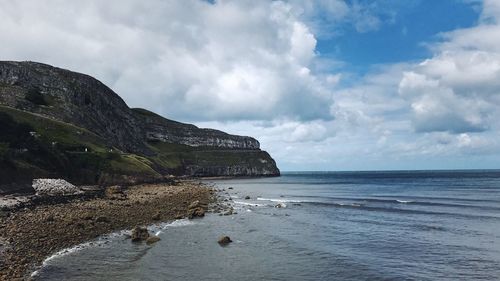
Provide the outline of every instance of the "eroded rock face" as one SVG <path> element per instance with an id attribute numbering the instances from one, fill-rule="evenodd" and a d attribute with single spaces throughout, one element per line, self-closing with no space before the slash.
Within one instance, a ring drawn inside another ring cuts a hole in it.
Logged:
<path id="1" fill-rule="evenodd" d="M 195 126 L 166 119 L 158 115 L 143 109 L 130 109 L 120 97 L 104 84 L 90 76 L 34 62 L 18 62 L 0 61 L 0 105 L 6 106 L 74 125 L 87 130 L 101 138 L 109 150 L 117 148 L 123 152 L 136 154 L 142 157 L 151 157 L 158 156 L 158 150 L 152 149 L 151 142 L 185 145 L 193 148 L 198 154 L 186 159 L 178 159 L 179 167 L 162 167 L 162 163 L 155 163 L 150 166 L 161 175 L 169 174 L 197 176 L 275 176 L 280 174 L 274 160 L 265 152 L 260 150 L 260 144 L 255 138 L 232 135 L 216 130 L 199 128 Z M 99 184 L 121 184 L 117 179 L 139 178 L 138 182 L 147 181 L 141 175 L 129 174 L 113 174 L 108 178 L 104 172 L 100 174 Z M 88 152 L 86 147 L 81 150 Z M 199 156 L 209 155 L 204 158 Z"/>
<path id="2" fill-rule="evenodd" d="M 148 111 L 141 109 L 133 109 L 137 117 L 141 119 L 145 125 L 146 137 L 148 141 L 159 141 L 180 144 L 197 147 L 202 146 L 233 149 L 243 149 L 256 150 L 260 148 L 260 144 L 256 139 L 249 137 L 232 135 L 216 130 L 199 128 L 193 125 L 178 122 L 167 119 Z"/>

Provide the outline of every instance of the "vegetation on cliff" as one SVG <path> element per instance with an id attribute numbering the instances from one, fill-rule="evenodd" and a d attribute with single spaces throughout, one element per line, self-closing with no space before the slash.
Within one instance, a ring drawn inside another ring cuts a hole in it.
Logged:
<path id="1" fill-rule="evenodd" d="M 98 81 L 91 77 L 42 64 L 29 62 L 0 62 L 0 159 L 0 193 L 30 191 L 31 179 L 39 177 L 62 177 L 76 184 L 99 184 L 103 185 L 161 181 L 170 175 L 205 176 L 267 176 L 280 175 L 275 162 L 265 151 L 260 150 L 258 141 L 252 138 L 232 135 L 212 129 L 200 129 L 193 125 L 172 121 L 143 109 L 130 109 L 114 92 Z"/>

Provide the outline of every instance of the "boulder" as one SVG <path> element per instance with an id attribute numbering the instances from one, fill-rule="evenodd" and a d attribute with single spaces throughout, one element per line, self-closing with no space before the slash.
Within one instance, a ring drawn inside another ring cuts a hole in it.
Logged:
<path id="1" fill-rule="evenodd" d="M 226 245 L 232 242 L 232 241 L 229 236 L 223 236 L 219 238 L 218 243 L 222 246 Z"/>
<path id="2" fill-rule="evenodd" d="M 287 206 L 287 205 L 283 203 L 279 203 L 274 206 L 276 208 L 286 208 Z"/>
<path id="3" fill-rule="evenodd" d="M 204 209 L 200 207 L 196 207 L 198 208 L 188 210 L 188 218 L 191 219 L 195 218 L 196 217 L 204 217 L 205 213 L 205 209 Z"/>
<path id="4" fill-rule="evenodd" d="M 132 229 L 131 238 L 132 242 L 136 242 L 143 241 L 149 238 L 149 236 L 150 236 L 148 231 L 147 228 L 137 226 Z"/>
<path id="5" fill-rule="evenodd" d="M 192 202 L 188 207 L 188 209 L 194 209 L 198 207 L 200 207 L 200 203 L 199 200 L 196 200 Z"/>
<path id="6" fill-rule="evenodd" d="M 155 235 L 151 235 L 153 236 L 149 236 L 146 240 L 146 244 L 150 245 L 151 244 L 155 243 L 161 240 L 160 237 L 159 237 Z"/>

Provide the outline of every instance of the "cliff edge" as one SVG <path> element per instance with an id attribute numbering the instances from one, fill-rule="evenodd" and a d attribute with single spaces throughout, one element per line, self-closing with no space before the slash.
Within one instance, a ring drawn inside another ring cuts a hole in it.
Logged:
<path id="1" fill-rule="evenodd" d="M 77 184 L 116 184 L 160 181 L 170 175 L 183 176 L 277 176 L 280 172 L 271 156 L 260 148 L 259 142 L 251 137 L 231 135 L 217 130 L 199 128 L 193 125 L 170 120 L 144 109 L 132 109 L 115 93 L 105 85 L 90 76 L 34 62 L 22 62 L 0 61 L 0 167 L 0 193 L 29 190 L 31 179 L 38 177 L 61 177 Z"/>

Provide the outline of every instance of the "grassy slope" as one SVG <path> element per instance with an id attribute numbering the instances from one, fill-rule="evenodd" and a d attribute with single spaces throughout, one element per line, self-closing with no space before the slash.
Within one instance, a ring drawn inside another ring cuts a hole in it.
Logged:
<path id="1" fill-rule="evenodd" d="M 13 180 L 20 180 L 30 181 L 32 177 L 52 176 L 63 177 L 81 184 L 94 184 L 102 181 L 109 183 L 120 180 L 119 176 L 146 177 L 156 178 L 161 175 L 152 168 L 152 162 L 146 158 L 133 154 L 125 154 L 115 148 L 108 147 L 104 140 L 88 130 L 66 123 L 7 107 L 0 106 L 0 112 L 9 115 L 17 124 L 28 124 L 36 134 L 25 147 L 18 148 L 18 144 L 0 143 L 1 167 L 6 175 L 2 175 L 4 179 L 0 179 L 0 183 L 7 183 Z M 29 150 L 21 153 L 21 148 Z M 114 177 L 111 180 L 103 177 Z"/>
<path id="2" fill-rule="evenodd" d="M 159 142 L 149 143 L 150 148 L 158 155 L 148 158 L 134 154 L 127 154 L 113 147 L 109 147 L 101 137 L 85 129 L 73 125 L 23 111 L 0 105 L 0 112 L 9 115 L 17 124 L 28 124 L 37 135 L 32 140 L 38 148 L 24 147 L 29 150 L 20 154 L 19 147 L 14 148 L 12 144 L 0 142 L 0 170 L 4 170 L 4 175 L 0 175 L 0 185 L 15 180 L 23 179 L 29 183 L 33 177 L 62 177 L 79 184 L 112 184 L 130 181 L 133 177 L 144 180 L 160 179 L 162 175 L 171 174 L 181 175 L 185 172 L 184 167 L 191 165 L 198 165 L 202 167 L 240 165 L 248 165 L 257 167 L 262 164 L 259 159 L 266 158 L 265 152 L 261 151 L 226 150 L 212 147 L 194 147 L 183 145 Z"/>

